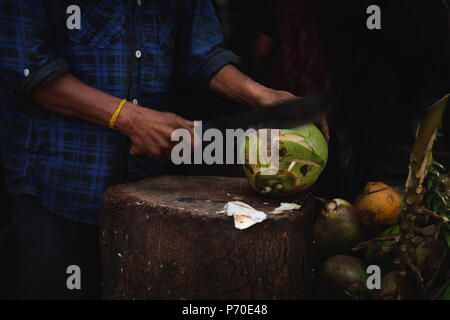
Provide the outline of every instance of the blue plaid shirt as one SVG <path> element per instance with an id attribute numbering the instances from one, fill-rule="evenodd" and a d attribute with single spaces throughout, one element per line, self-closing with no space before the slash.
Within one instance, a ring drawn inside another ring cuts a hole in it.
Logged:
<path id="1" fill-rule="evenodd" d="M 0 73 L 2 96 L 2 141 L 3 160 L 10 195 L 29 194 L 39 197 L 44 205 L 52 211 L 82 223 L 97 224 L 101 203 L 101 196 L 107 187 L 129 180 L 130 175 L 136 177 L 134 161 L 129 154 L 129 139 L 119 132 L 94 124 L 47 110 L 33 102 L 29 94 L 33 88 L 49 82 L 68 71 L 85 83 L 117 97 L 125 98 L 142 106 L 164 111 L 168 107 L 168 80 L 174 76 L 194 85 L 195 90 L 206 90 L 211 77 L 226 64 L 238 63 L 239 59 L 230 52 L 221 48 L 223 40 L 220 27 L 210 0 L 109 0 L 42 0 L 2 0 L 0 4 Z M 77 5 L 81 11 L 81 29 L 69 30 L 66 23 L 71 14 L 66 12 L 69 5 Z M 146 159 L 154 165 L 147 175 L 162 174 L 164 166 L 151 159 Z"/>

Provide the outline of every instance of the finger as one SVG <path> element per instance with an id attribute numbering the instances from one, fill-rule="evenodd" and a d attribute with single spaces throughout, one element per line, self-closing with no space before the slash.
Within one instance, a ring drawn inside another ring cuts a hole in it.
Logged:
<path id="1" fill-rule="evenodd" d="M 315 124 L 319 127 L 321 132 L 327 143 L 328 143 L 330 137 L 329 134 L 328 123 L 326 117 L 323 117 L 319 119 Z"/>
<path id="2" fill-rule="evenodd" d="M 194 130 L 192 131 L 190 131 L 191 143 L 191 149 L 201 148 L 203 144 L 202 145 L 201 133 L 198 132 Z"/>
<path id="3" fill-rule="evenodd" d="M 325 139 L 327 143 L 329 142 L 330 138 L 330 137 L 328 130 L 325 134 Z"/>
<path id="4" fill-rule="evenodd" d="M 321 130 L 327 143 L 329 142 L 330 137 L 328 125 L 325 125 L 321 127 Z"/>
<path id="5" fill-rule="evenodd" d="M 323 124 L 323 129 L 326 141 L 328 142 L 330 138 L 328 122 L 326 117 L 324 117 L 322 122 Z"/>
<path id="6" fill-rule="evenodd" d="M 185 124 L 190 128 L 193 128 L 194 126 L 194 121 L 186 120 L 184 120 Z"/>
<path id="7" fill-rule="evenodd" d="M 154 154 L 160 161 L 165 162 L 170 161 L 170 156 L 173 143 L 171 140 L 171 136 L 168 133 L 160 135 L 157 135 L 153 137 L 156 150 Z"/>
<path id="8" fill-rule="evenodd" d="M 190 134 L 192 135 L 194 131 L 194 123 L 191 121 L 187 121 L 181 120 L 183 121 L 179 121 L 178 126 L 181 128 L 183 128 L 189 131 Z"/>

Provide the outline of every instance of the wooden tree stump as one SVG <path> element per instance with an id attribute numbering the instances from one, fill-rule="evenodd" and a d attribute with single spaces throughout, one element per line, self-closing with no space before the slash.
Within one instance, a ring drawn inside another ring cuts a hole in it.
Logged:
<path id="1" fill-rule="evenodd" d="M 312 294 L 312 236 L 315 200 L 308 192 L 290 198 L 278 199 L 262 198 L 251 190 L 245 178 L 166 176 L 162 176 L 133 183 L 114 186 L 108 189 L 103 196 L 103 207 L 100 219 L 100 232 L 104 277 L 104 298 L 109 299 L 309 299 Z M 242 201 L 267 214 L 267 219 L 245 230 L 235 229 L 233 218 L 217 212 L 229 201 Z M 300 203 L 302 209 L 287 211 L 279 216 L 269 213 L 282 202 Z"/>

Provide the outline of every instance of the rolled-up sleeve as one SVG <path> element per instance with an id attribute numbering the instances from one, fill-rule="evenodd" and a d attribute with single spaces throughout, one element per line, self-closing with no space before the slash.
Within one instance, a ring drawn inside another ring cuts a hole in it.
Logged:
<path id="1" fill-rule="evenodd" d="M 229 64 L 232 64 L 238 67 L 241 63 L 241 58 L 239 57 L 229 50 L 221 48 L 217 48 L 212 52 L 204 57 L 203 62 L 196 73 L 193 78 L 193 83 L 195 88 L 199 90 L 206 90 L 209 88 L 209 84 L 212 78 L 220 69 Z"/>
<path id="2" fill-rule="evenodd" d="M 56 56 L 48 39 L 50 32 L 47 22 L 47 14 L 42 1 L 30 0 L 23 0 L 19 1 L 11 0 L 1 0 L 0 5 L 0 77 L 2 84 L 8 91 L 24 95 L 28 94 L 37 86 L 48 83 L 62 74 L 68 71 L 69 66 L 63 59 Z"/>
<path id="3" fill-rule="evenodd" d="M 192 0 L 190 1 L 182 1 L 183 5 L 179 31 L 181 35 L 181 57 L 179 60 L 178 69 L 182 77 L 191 81 L 194 90 L 204 91 L 208 90 L 211 79 L 218 71 L 226 65 L 231 64 L 239 66 L 242 59 L 230 51 L 223 48 L 223 37 L 222 30 L 214 9 L 210 0 Z"/>

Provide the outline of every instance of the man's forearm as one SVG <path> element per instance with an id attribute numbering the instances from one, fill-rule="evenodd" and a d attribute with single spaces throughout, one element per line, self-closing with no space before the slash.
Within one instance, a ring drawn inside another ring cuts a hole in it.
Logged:
<path id="1" fill-rule="evenodd" d="M 218 72 L 212 79 L 210 83 L 210 89 L 215 92 L 222 94 L 232 99 L 241 103 L 255 108 L 259 107 L 259 92 L 265 88 L 253 81 L 247 76 L 242 73 L 232 65 L 227 65 Z"/>
<path id="2" fill-rule="evenodd" d="M 102 125 L 107 126 L 112 116 L 121 102 L 121 99 L 89 86 L 83 83 L 70 74 L 67 73 L 47 85 L 36 88 L 33 93 L 33 97 L 37 103 L 46 108 L 65 115 L 78 118 Z M 130 117 L 131 113 L 137 106 L 127 102 L 120 113 L 115 126 L 121 131 L 127 132 L 131 124 Z"/>
<path id="3" fill-rule="evenodd" d="M 285 91 L 274 90 L 261 85 L 242 73 L 235 67 L 232 65 L 227 65 L 214 75 L 210 83 L 210 89 L 215 92 L 226 96 L 236 101 L 254 108 L 258 108 L 268 106 L 295 98 L 295 96 Z"/>
<path id="4" fill-rule="evenodd" d="M 56 112 L 106 126 L 109 124 L 111 118 L 119 106 L 121 99 L 89 86 L 83 83 L 70 74 L 65 74 L 50 83 L 36 88 L 33 93 L 33 97 L 37 103 L 46 108 Z M 149 109 L 126 102 L 118 116 L 115 126 L 120 132 L 128 136 L 131 142 L 131 151 L 136 155 L 143 155 L 154 156 L 162 160 L 168 160 L 171 147 L 171 137 L 174 130 L 181 128 L 193 133 L 193 123 L 174 114 Z"/>

